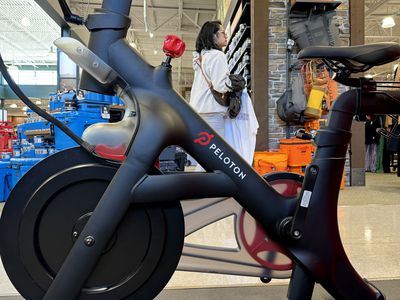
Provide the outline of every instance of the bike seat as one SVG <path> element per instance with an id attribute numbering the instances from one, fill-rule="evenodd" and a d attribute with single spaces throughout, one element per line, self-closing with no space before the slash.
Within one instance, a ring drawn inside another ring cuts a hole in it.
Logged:
<path id="1" fill-rule="evenodd" d="M 355 72 L 359 72 L 360 65 L 369 68 L 391 62 L 399 58 L 400 56 L 400 46 L 398 43 L 390 42 L 385 42 L 381 43 L 377 43 L 365 45 L 343 47 L 321 46 L 314 46 L 308 47 L 300 51 L 298 55 L 298 59 L 323 59 L 342 63 Z"/>

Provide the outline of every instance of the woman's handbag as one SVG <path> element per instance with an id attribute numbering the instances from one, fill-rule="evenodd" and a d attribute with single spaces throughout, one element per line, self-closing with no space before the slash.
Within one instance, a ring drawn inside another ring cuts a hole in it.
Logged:
<path id="1" fill-rule="evenodd" d="M 221 93 L 217 91 L 213 88 L 212 82 L 207 78 L 202 68 L 201 63 L 197 62 L 202 74 L 205 79 L 214 98 L 220 105 L 229 107 L 227 112 L 230 118 L 235 118 L 239 114 L 241 106 L 241 97 L 242 91 L 246 86 L 244 78 L 238 74 L 230 74 L 229 77 L 231 85 L 227 87 L 231 90 L 225 93 Z"/>

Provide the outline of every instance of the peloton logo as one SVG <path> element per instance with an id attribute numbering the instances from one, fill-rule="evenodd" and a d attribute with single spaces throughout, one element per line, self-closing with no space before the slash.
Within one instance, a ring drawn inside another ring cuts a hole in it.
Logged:
<path id="1" fill-rule="evenodd" d="M 194 140 L 194 142 L 199 144 L 203 146 L 205 146 L 209 144 L 214 137 L 214 135 L 206 132 L 201 132 L 198 134 L 199 138 Z"/>
<path id="2" fill-rule="evenodd" d="M 217 147 L 216 143 L 212 143 L 208 148 L 216 156 L 226 165 L 242 180 L 245 178 L 247 174 L 243 172 L 239 166 L 229 157 L 225 155 L 221 148 Z M 214 138 L 214 135 L 206 132 L 200 132 L 199 134 L 199 138 L 195 139 L 194 142 L 199 144 L 203 146 L 206 146 L 210 144 L 212 139 Z"/>

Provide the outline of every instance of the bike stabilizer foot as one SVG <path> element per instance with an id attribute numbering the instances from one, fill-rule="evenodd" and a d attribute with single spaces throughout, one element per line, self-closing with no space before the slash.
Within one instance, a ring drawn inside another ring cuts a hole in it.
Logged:
<path id="1" fill-rule="evenodd" d="M 308 276 L 300 266 L 296 264 L 292 272 L 291 280 L 290 280 L 287 297 L 290 300 L 311 300 L 314 288 L 315 282 L 310 276 Z"/>

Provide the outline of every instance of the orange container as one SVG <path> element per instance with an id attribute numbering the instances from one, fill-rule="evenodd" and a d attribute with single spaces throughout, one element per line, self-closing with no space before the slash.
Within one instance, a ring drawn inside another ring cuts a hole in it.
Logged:
<path id="1" fill-rule="evenodd" d="M 307 141 L 300 139 L 295 138 L 291 139 L 284 139 L 280 140 L 280 152 L 287 153 L 288 155 L 288 166 L 292 167 L 296 167 L 308 165 L 311 161 L 312 156 L 313 148 L 311 141 Z"/>
<path id="2" fill-rule="evenodd" d="M 277 152 L 270 152 L 264 151 L 266 152 L 255 152 L 253 164 L 254 168 L 259 174 L 264 175 L 264 174 L 276 171 L 287 171 L 287 165 L 288 157 L 287 153 Z"/>
<path id="3" fill-rule="evenodd" d="M 320 119 L 316 120 L 313 120 L 305 122 L 304 125 L 305 130 L 309 132 L 312 130 L 319 130 L 320 128 Z"/>
<path id="4" fill-rule="evenodd" d="M 300 174 L 303 175 L 305 174 L 305 170 L 306 166 L 300 166 L 292 167 L 294 166 L 289 166 L 288 169 L 289 172 L 294 173 Z"/>
<path id="5" fill-rule="evenodd" d="M 345 185 L 345 171 L 344 169 L 343 174 L 340 187 L 341 190 L 344 189 Z"/>

